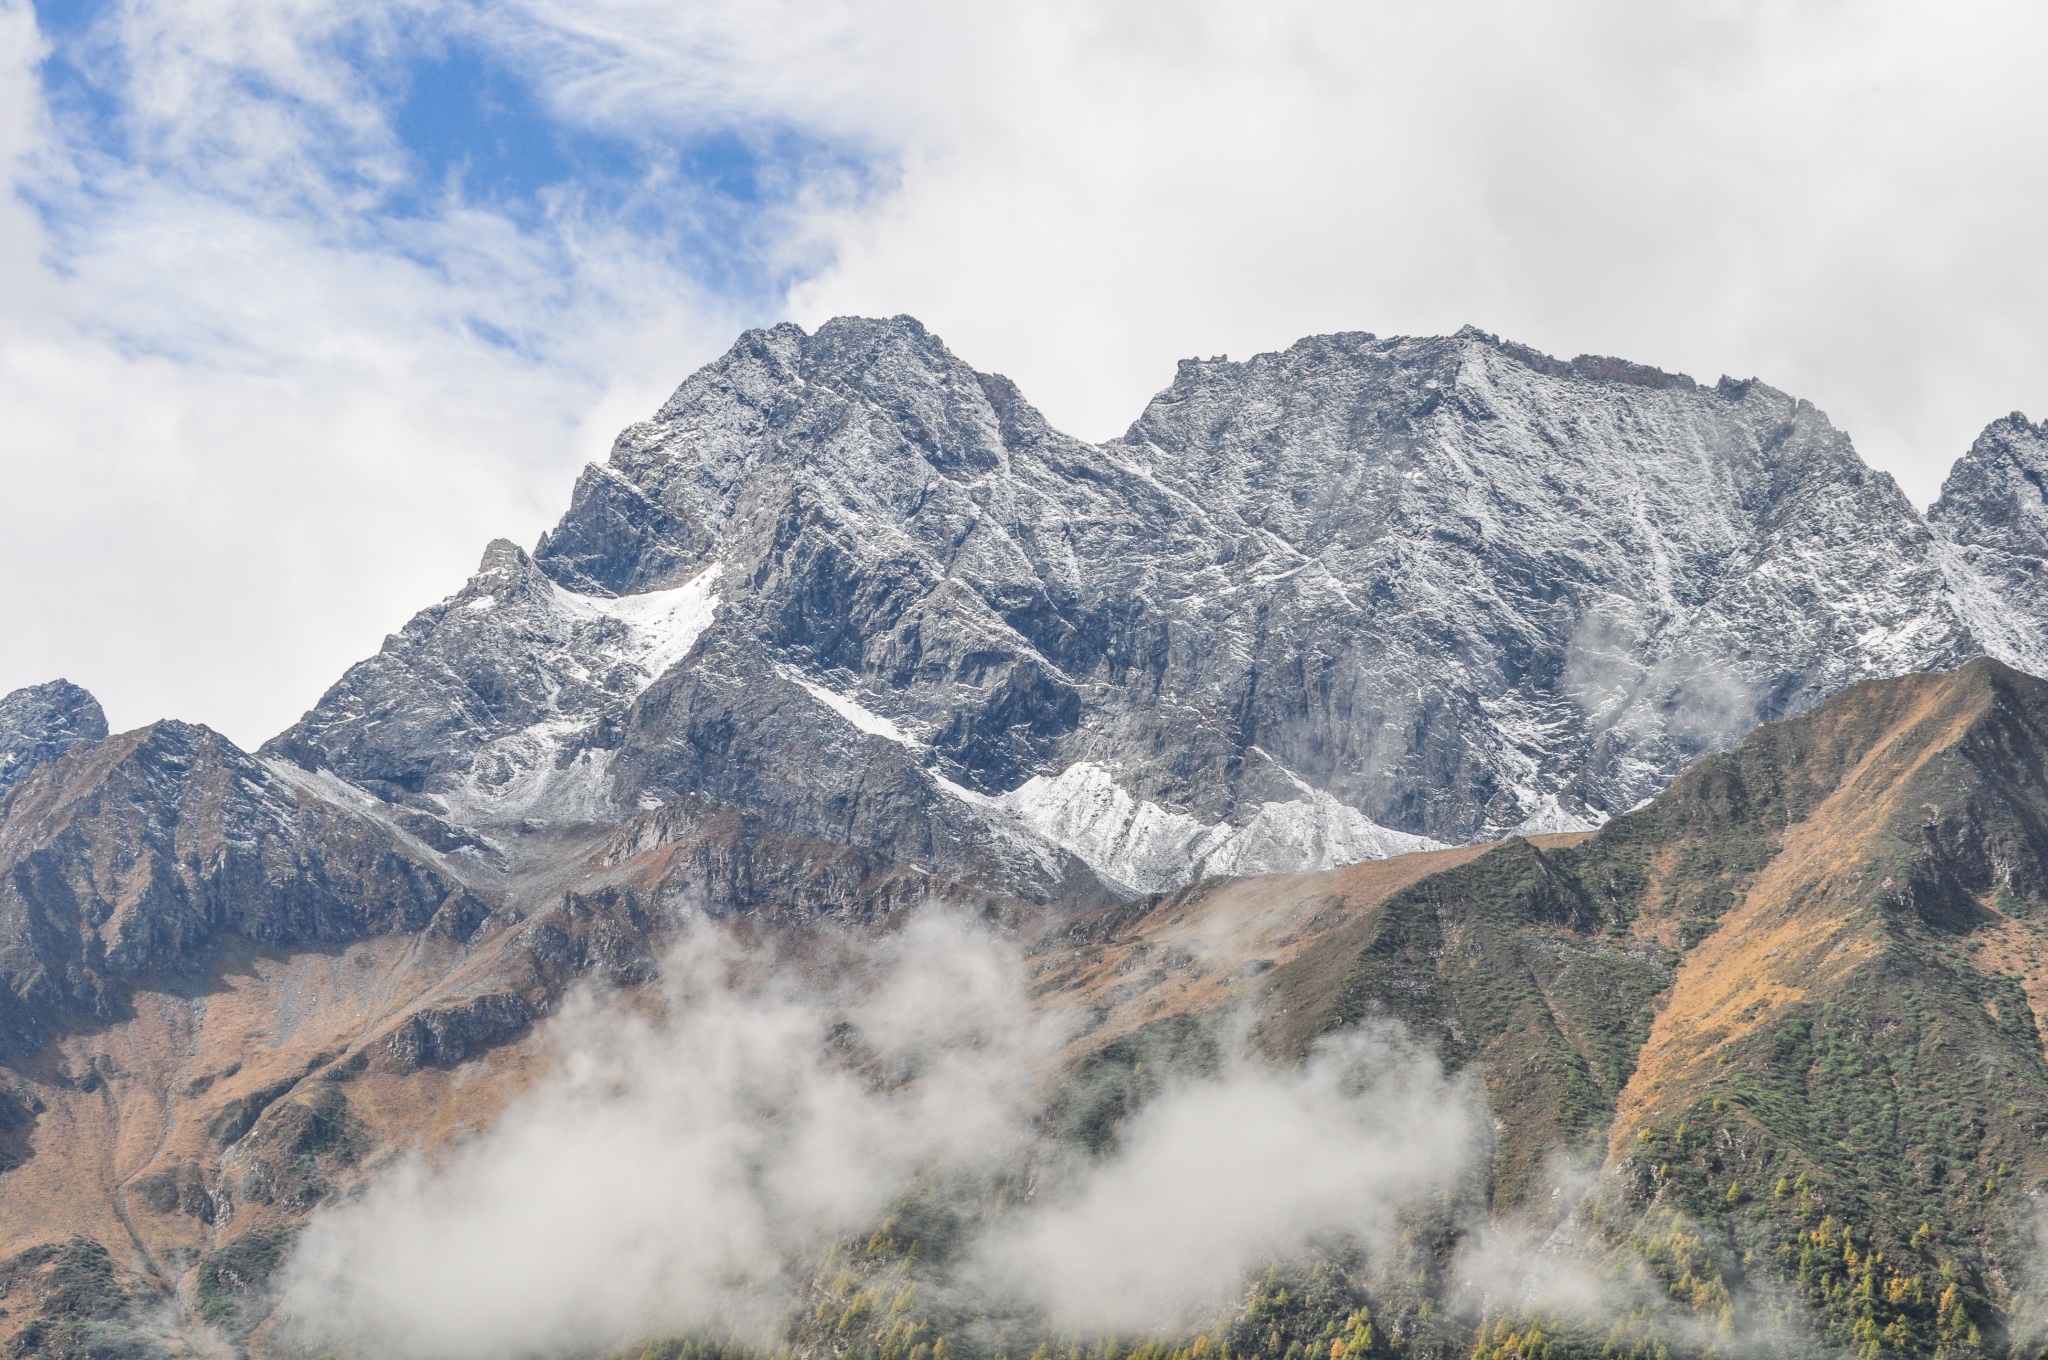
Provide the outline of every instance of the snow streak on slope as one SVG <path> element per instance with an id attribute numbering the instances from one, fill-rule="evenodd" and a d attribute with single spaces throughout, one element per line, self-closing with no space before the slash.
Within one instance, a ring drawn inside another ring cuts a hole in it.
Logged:
<path id="1" fill-rule="evenodd" d="M 875 713 L 855 701 L 808 679 L 792 667 L 779 667 L 782 674 L 853 727 L 866 734 L 878 736 L 907 748 L 918 748 L 921 744 L 889 719 Z"/>
<path id="2" fill-rule="evenodd" d="M 719 602 L 713 591 L 723 570 L 716 562 L 681 587 L 608 598 L 583 594 L 553 585 L 556 607 L 568 618 L 605 618 L 625 626 L 624 636 L 598 653 L 599 664 L 624 664 L 637 670 L 642 678 L 633 692 L 637 693 L 688 655 L 700 636 L 715 620 Z"/>
<path id="3" fill-rule="evenodd" d="M 605 821 L 618 814 L 609 774 L 617 752 L 592 742 L 593 729 L 686 657 L 717 616 L 719 567 L 716 563 L 680 587 L 615 597 L 584 594 L 545 581 L 538 612 L 528 603 L 518 623 L 525 637 L 559 640 L 544 669 L 555 678 L 546 691 L 547 716 L 484 741 L 455 785 L 435 795 L 445 815 L 464 825 L 532 818 Z M 484 594 L 462 607 L 469 612 L 490 612 L 496 597 Z"/>
<path id="4" fill-rule="evenodd" d="M 1596 829 L 1610 819 L 1607 813 L 1595 810 L 1580 814 L 1566 809 L 1554 793 L 1543 798 L 1534 812 L 1513 830 L 1512 835 L 1526 836 L 1589 831 Z"/>
<path id="5" fill-rule="evenodd" d="M 1038 776 L 996 800 L 1027 826 L 1075 854 L 1105 879 L 1139 892 L 1166 891 L 1207 876 L 1302 872 L 1441 847 L 1437 841 L 1384 828 L 1327 794 L 1310 789 L 1301 801 L 1263 803 L 1245 825 L 1210 824 L 1129 795 L 1103 765 L 1081 761 L 1056 776 Z"/>

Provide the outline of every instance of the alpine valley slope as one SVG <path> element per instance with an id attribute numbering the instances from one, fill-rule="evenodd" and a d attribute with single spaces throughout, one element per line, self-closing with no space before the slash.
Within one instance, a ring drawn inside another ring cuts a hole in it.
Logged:
<path id="1" fill-rule="evenodd" d="M 1541 1320 L 1552 1355 L 1845 1350 L 1957 1357 L 2033 1353 L 2033 1198 L 2048 1188 L 2048 773 L 2048 684 L 1983 658 L 1956 671 L 1864 682 L 1695 766 L 1646 807 L 1584 832 L 1425 852 L 1312 874 L 1208 880 L 1170 894 L 1082 911 L 965 895 L 954 899 L 1025 941 L 1038 995 L 1096 1017 L 1050 1077 L 1048 1127 L 1090 1154 L 1158 1088 L 1201 1069 L 1251 1006 L 1257 1044 L 1283 1062 L 1334 1028 L 1391 1017 L 1479 1078 L 1498 1133 L 1465 1198 L 1417 1220 L 1394 1267 L 1337 1263 L 1267 1281 L 1219 1338 L 1234 1354 L 1284 1360 L 1292 1345 L 1328 1347 L 1367 1308 L 1386 1355 L 1495 1355 L 1533 1319 L 1457 1312 L 1456 1254 L 1485 1218 L 1525 1225 L 1635 1288 L 1597 1325 Z M 799 843 L 682 802 L 581 857 L 551 909 L 484 919 L 465 939 L 433 926 L 314 950 L 224 944 L 201 976 L 140 979 L 106 1021 L 52 1037 L 8 1072 L 7 1301 L 20 1354 L 179 1343 L 175 1326 L 136 1307 L 167 1296 L 263 1350 L 261 1281 L 305 1215 L 377 1171 L 394 1150 L 462 1135 L 513 1099 L 542 1060 L 529 1025 L 573 979 L 595 973 L 629 988 L 648 975 L 666 903 L 726 877 L 743 854 L 786 875 L 758 880 L 765 913 L 794 941 L 817 926 L 819 893 L 923 901 L 930 880 L 824 843 Z M 975 1356 L 973 1318 L 945 1313 L 947 1256 L 946 1207 L 910 1205 L 908 1216 L 841 1252 L 792 1339 L 799 1354 L 881 1354 L 906 1326 Z M 86 763 L 79 752 L 46 768 L 45 780 Z M 894 1291 L 901 1308 L 854 1307 Z"/>
<path id="2" fill-rule="evenodd" d="M 1104 1018 L 1055 1106 L 1055 1122 L 1096 1147 L 1153 1092 L 1213 1058 L 1233 1009 L 1252 998 L 1263 1018 L 1256 1039 L 1276 1059 L 1299 1057 L 1318 1036 L 1372 1017 L 1394 1018 L 1481 1079 L 1496 1130 L 1490 1165 L 1459 1202 L 1417 1215 L 1392 1262 L 1301 1266 L 1269 1278 L 1207 1344 L 1269 1360 L 1301 1352 L 1532 1357 L 1713 1355 L 2034 1356 L 2048 1340 L 2048 1267 L 2035 1234 L 2039 1197 L 2048 1191 L 2048 684 L 1983 658 L 1955 671 L 1864 682 L 1697 765 L 1651 803 L 1588 834 L 1519 839 L 1305 875 L 1208 882 L 1074 924 L 1038 955 L 1042 988 L 1090 1001 Z M 1459 1316 L 1459 1251 L 1487 1218 L 1513 1226 L 1532 1292 L 1496 1281 L 1484 1314 Z M 881 1330 L 821 1307 L 802 1344 L 843 1354 L 878 1342 Z M 1542 1289 L 1570 1260 L 1606 1279 L 1604 1305 L 1586 1312 L 1586 1288 Z M 904 1247 L 847 1289 L 936 1270 Z M 920 1316 L 941 1336 L 972 1321 L 929 1310 Z M 1356 1345 L 1358 1309 L 1368 1308 L 1378 1347 Z"/>
<path id="3" fill-rule="evenodd" d="M 1585 1148 L 1607 1171 L 1577 1216 L 1583 1234 L 1648 1256 L 1670 1290 L 1714 1326 L 1803 1302 L 1829 1345 L 1910 1355 L 2038 1350 L 2043 1262 L 2034 1235 L 2034 1202 L 2048 1184 L 2048 684 L 1983 659 L 1955 671 L 1858 684 L 1796 720 L 1761 728 L 1731 753 L 1707 757 L 1650 805 L 1577 844 L 1546 849 L 1517 842 L 1421 883 L 1274 976 L 1277 1016 L 1267 1042 L 1288 1052 L 1320 1028 L 1380 1009 L 1392 1012 L 1481 1068 L 1502 1126 L 1493 1172 L 1494 1206 L 1542 1203 L 1561 1147 Z"/>

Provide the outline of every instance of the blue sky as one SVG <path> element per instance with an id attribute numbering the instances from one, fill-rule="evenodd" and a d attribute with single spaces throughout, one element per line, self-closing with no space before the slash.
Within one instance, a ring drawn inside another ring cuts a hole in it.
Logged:
<path id="1" fill-rule="evenodd" d="M 559 514 L 577 470 L 746 326 L 848 312 L 916 314 L 973 364 L 1010 375 L 1056 424 L 1086 438 L 1118 434 L 1186 354 L 1245 354 L 1332 329 L 1441 334 L 1468 322 L 1555 353 L 1614 353 L 1700 377 L 1755 376 L 1815 401 L 1921 503 L 1985 422 L 2014 408 L 2048 416 L 2047 87 L 2034 68 L 2048 20 L 2033 4 L 1723 0 L 1650 7 L 1619 0 L 1457 0 L 1425 7 L 1379 0 L 503 0 L 0 0 L 0 575 L 0 690 L 63 674 L 99 692 L 118 726 L 183 715 L 253 744 L 282 726 L 415 610 L 457 587 L 493 536 L 529 542 Z"/>
<path id="2" fill-rule="evenodd" d="M 70 249 L 90 250 L 101 185 L 134 175 L 182 182 L 262 210 L 301 215 L 337 237 L 436 263 L 416 227 L 459 211 L 490 213 L 542 249 L 573 250 L 576 236 L 594 229 L 624 232 L 652 257 L 751 319 L 777 319 L 791 285 L 823 262 L 794 243 L 788 218 L 798 199 L 856 203 L 887 173 L 884 156 L 778 118 L 774 109 L 593 118 L 545 89 L 544 57 L 467 6 L 363 8 L 300 35 L 299 60 L 326 75 L 315 98 L 299 83 L 265 69 L 258 55 L 215 62 L 216 106 L 185 109 L 200 125 L 170 139 L 137 94 L 155 54 L 129 32 L 132 7 L 105 0 L 38 0 L 32 10 L 48 50 L 35 71 L 52 123 L 82 176 L 61 188 L 28 185 L 58 260 Z M 313 182 L 292 184 L 207 130 L 205 119 L 270 119 L 293 135 L 294 173 Z M 555 269 L 568 282 L 575 266 L 561 259 Z"/>

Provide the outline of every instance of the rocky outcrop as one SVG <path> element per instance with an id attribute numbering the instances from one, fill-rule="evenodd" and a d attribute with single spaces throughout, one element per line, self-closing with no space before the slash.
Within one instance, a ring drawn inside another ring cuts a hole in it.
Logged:
<path id="1" fill-rule="evenodd" d="M 77 745 L 99 741 L 109 735 L 106 720 L 98 702 L 85 690 L 63 679 L 17 690 L 0 697 L 0 797 L 37 766 L 53 761 Z"/>
<path id="2" fill-rule="evenodd" d="M 1991 424 L 1952 469 L 1927 517 L 1930 523 L 1954 548 L 1959 594 L 1974 606 L 1971 623 L 1993 652 L 2036 657 L 2048 649 L 2048 491 L 2048 424 L 2036 425 L 2018 411 Z"/>
<path id="3" fill-rule="evenodd" d="M 473 917 L 484 909 L 436 856 L 370 816 L 292 784 L 205 727 L 167 722 L 122 735 L 32 772 L 0 806 L 0 1017 L 18 1037 L 33 1034 L 51 1009 L 74 1009 L 104 1018 L 117 1008 L 123 987 L 139 979 L 202 976 L 228 936 L 275 946 L 313 945 L 425 929 L 440 916 Z"/>
<path id="4" fill-rule="evenodd" d="M 423 1008 L 410 1014 L 383 1041 L 384 1052 L 397 1070 L 407 1071 L 425 1067 L 453 1067 L 522 1034 L 536 1017 L 531 1007 L 518 994 L 494 993 L 475 997 L 456 1005 Z"/>

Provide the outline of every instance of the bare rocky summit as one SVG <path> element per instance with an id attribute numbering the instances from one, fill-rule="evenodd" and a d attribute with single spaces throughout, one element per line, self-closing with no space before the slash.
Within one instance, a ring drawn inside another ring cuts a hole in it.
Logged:
<path id="1" fill-rule="evenodd" d="M 1967 488 L 2012 481 L 1991 434 L 1960 464 L 1944 507 L 1927 519 L 1811 405 L 1752 381 L 1697 382 L 1613 359 L 1556 360 L 1471 329 L 1449 338 L 1316 337 L 1245 362 L 1189 361 L 1122 439 L 1092 446 L 1054 431 L 1005 378 L 972 370 L 911 318 L 750 332 L 583 474 L 569 512 L 529 558 L 500 543 L 465 591 L 420 616 L 265 751 L 504 844 L 535 822 L 611 821 L 690 793 L 742 808 L 789 832 L 857 845 L 984 886 L 1040 898 L 1168 888 L 1209 872 L 1296 871 L 1505 833 L 1588 827 L 1651 796 L 1693 760 L 1861 678 L 1953 665 L 1980 652 L 2041 670 L 2043 606 Z"/>
<path id="2" fill-rule="evenodd" d="M 1988 649 L 2039 659 L 2048 645 L 2048 543 L 2048 423 L 2035 425 L 2018 411 L 1989 425 L 1966 455 L 1955 463 L 1938 499 L 1928 512 L 1928 521 L 1954 548 L 1960 567 L 1955 574 L 1993 601 L 1996 622 L 1985 627 Z"/>
<path id="3" fill-rule="evenodd" d="M 63 679 L 17 690 L 0 697 L 0 796 L 36 766 L 55 760 L 76 745 L 98 741 L 108 736 L 108 728 L 102 708 L 89 692 Z"/>
<path id="4" fill-rule="evenodd" d="M 1984 652 L 2024 670 L 2048 671 L 2044 430 L 2015 415 L 1987 429 L 1924 517 L 1811 406 L 1755 382 L 1698 383 L 1613 359 L 1556 360 L 1470 329 L 1448 338 L 1319 337 L 1243 362 L 1189 360 L 1122 439 L 1092 446 L 1051 428 L 1006 379 L 971 369 L 912 319 L 751 331 L 582 475 L 567 514 L 531 553 L 500 540 L 462 591 L 420 613 L 255 757 L 202 729 L 169 723 L 110 740 L 91 696 L 61 681 L 0 700 L 0 977 L 16 1034 L 36 1033 L 60 1010 L 106 1015 L 132 979 L 203 969 L 232 938 L 287 947 L 545 917 L 618 852 L 667 853 L 676 867 L 643 883 L 630 911 L 893 913 L 920 896 L 1078 908 L 1221 876 L 1307 871 L 1506 834 L 1585 829 L 1644 802 L 1696 759 L 1863 678 L 1950 667 Z"/>

